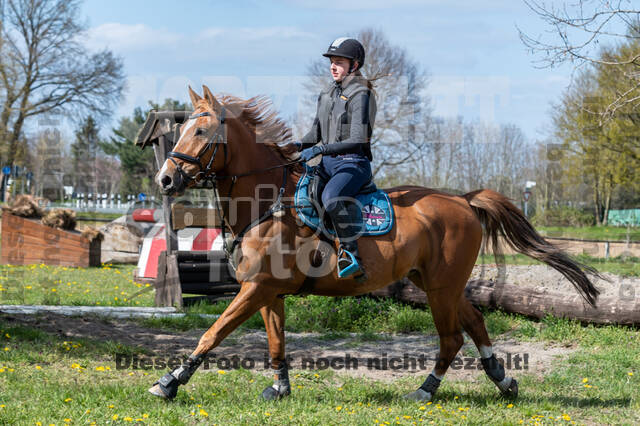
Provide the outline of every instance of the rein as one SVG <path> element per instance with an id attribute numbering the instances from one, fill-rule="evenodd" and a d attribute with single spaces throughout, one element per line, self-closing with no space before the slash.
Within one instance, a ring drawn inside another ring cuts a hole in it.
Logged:
<path id="1" fill-rule="evenodd" d="M 235 248 L 239 243 L 244 234 L 254 226 L 263 222 L 272 216 L 281 217 L 287 207 L 295 207 L 282 205 L 282 200 L 287 180 L 287 167 L 298 163 L 302 160 L 296 160 L 235 175 L 218 175 L 211 170 L 220 145 L 224 147 L 224 158 L 223 167 L 227 165 L 227 136 L 225 130 L 226 110 L 223 106 L 220 113 L 220 122 L 216 130 L 196 157 L 175 151 L 170 151 L 167 156 L 174 164 L 183 179 L 187 182 L 211 182 L 211 188 L 218 194 L 217 181 L 225 179 L 232 179 L 227 196 L 227 200 L 231 195 L 234 185 L 238 178 L 263 173 L 283 167 L 283 178 L 276 201 L 271 206 L 261 217 L 250 223 L 239 233 L 234 237 L 229 250 L 225 233 L 225 228 L 229 226 L 218 196 L 216 196 L 215 205 L 218 214 L 222 221 L 222 230 L 223 248 L 228 258 L 230 258 Z M 175 158 L 197 165 L 199 169 L 198 173 L 193 177 L 188 175 L 174 159 Z M 213 146 L 213 152 L 207 164 L 203 169 L 201 160 Z M 212 115 L 206 111 L 188 116 L 189 120 Z M 237 267 L 230 262 L 234 270 Z"/>

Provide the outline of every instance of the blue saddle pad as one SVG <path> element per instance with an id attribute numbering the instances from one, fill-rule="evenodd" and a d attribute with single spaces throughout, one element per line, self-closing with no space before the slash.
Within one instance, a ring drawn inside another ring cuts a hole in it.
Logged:
<path id="1" fill-rule="evenodd" d="M 358 194 L 356 198 L 362 209 L 362 214 L 365 227 L 362 235 L 382 235 L 390 231 L 393 225 L 394 219 L 394 212 L 387 193 L 379 189 L 375 192 L 364 194 Z M 296 189 L 294 200 L 296 211 L 302 222 L 316 231 L 320 224 L 320 219 L 316 207 L 309 197 L 309 185 L 312 177 L 311 168 L 305 166 L 305 172 L 298 182 Z M 330 233 L 334 234 L 334 230 L 328 229 Z"/>

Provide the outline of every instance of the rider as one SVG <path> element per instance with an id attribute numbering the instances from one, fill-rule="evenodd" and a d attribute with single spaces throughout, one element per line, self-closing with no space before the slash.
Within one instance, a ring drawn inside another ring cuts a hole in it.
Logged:
<path id="1" fill-rule="evenodd" d="M 330 69 L 334 82 L 322 91 L 318 98 L 317 113 L 311 130 L 297 143 L 301 159 L 306 162 L 319 154 L 323 154 L 321 165 L 319 172 L 327 183 L 322 194 L 322 203 L 333 223 L 340 245 L 338 256 L 338 277 L 354 276 L 358 278 L 365 278 L 358 252 L 357 239 L 362 229 L 362 214 L 360 208 L 353 200 L 361 188 L 372 179 L 372 175 L 370 162 L 372 158 L 370 143 L 376 112 L 375 94 L 371 84 L 362 74 L 360 70 L 365 61 L 365 52 L 361 43 L 353 38 L 342 37 L 335 40 L 323 56 L 330 58 Z"/>

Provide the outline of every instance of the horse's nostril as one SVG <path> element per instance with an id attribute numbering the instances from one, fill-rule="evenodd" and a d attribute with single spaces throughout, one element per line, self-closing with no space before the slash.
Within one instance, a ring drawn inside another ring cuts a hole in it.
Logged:
<path id="1" fill-rule="evenodd" d="M 161 178 L 161 183 L 163 188 L 167 188 L 171 186 L 172 182 L 172 180 L 170 176 L 169 176 L 166 175 Z"/>

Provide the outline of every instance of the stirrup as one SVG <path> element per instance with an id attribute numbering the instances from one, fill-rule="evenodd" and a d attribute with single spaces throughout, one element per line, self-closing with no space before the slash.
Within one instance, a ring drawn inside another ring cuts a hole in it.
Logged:
<path id="1" fill-rule="evenodd" d="M 349 251 L 345 249 L 341 249 L 338 255 L 337 268 L 338 266 L 338 276 L 341 278 L 349 277 L 359 271 L 363 272 L 355 256 Z M 342 268 L 340 264 L 349 261 L 350 259 L 350 263 L 346 267 Z M 342 253 L 346 253 L 348 255 L 349 259 L 342 258 Z"/>

